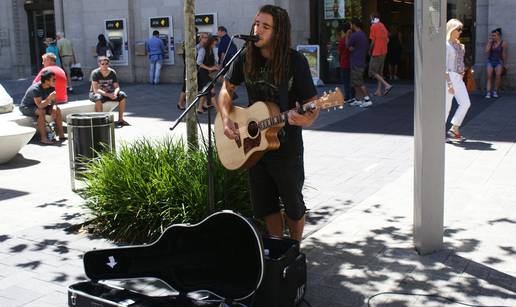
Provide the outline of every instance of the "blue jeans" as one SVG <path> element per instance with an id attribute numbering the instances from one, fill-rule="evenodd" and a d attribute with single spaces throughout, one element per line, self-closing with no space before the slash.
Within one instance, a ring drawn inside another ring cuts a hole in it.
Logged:
<path id="1" fill-rule="evenodd" d="M 160 55 L 151 55 L 150 58 L 150 69 L 149 71 L 150 83 L 157 84 L 159 83 L 160 79 L 160 72 L 162 65 L 162 56 Z"/>
<path id="2" fill-rule="evenodd" d="M 349 68 L 345 69 L 346 68 L 340 68 L 341 74 L 341 80 L 343 85 L 345 100 L 348 100 L 355 97 L 355 91 L 354 87 L 351 87 L 350 70 Z"/>

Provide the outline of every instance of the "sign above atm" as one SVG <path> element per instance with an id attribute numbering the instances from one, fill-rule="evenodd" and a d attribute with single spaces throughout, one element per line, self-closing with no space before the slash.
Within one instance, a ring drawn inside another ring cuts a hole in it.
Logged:
<path id="1" fill-rule="evenodd" d="M 201 15 L 195 15 L 195 24 L 196 26 L 209 25 L 213 25 L 214 23 L 214 15 L 212 14 L 203 14 Z"/>
<path id="2" fill-rule="evenodd" d="M 110 20 L 106 21 L 106 29 L 109 30 L 119 30 L 124 28 L 124 21 L 122 20 Z"/>
<path id="3" fill-rule="evenodd" d="M 150 21 L 150 26 L 154 28 L 168 28 L 170 22 L 168 17 L 163 17 L 159 18 L 151 18 Z"/>

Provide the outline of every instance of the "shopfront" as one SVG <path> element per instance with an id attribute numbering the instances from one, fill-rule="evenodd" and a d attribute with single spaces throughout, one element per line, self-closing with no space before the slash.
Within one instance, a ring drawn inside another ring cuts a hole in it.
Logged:
<path id="1" fill-rule="evenodd" d="M 359 18 L 364 26 L 363 31 L 369 36 L 369 17 L 371 13 L 378 12 L 383 22 L 392 34 L 398 33 L 401 44 L 402 59 L 398 69 L 398 74 L 401 79 L 413 80 L 414 50 L 414 0 L 310 0 L 311 17 L 310 36 L 310 44 L 320 45 L 320 76 L 324 83 L 335 83 L 340 81 L 339 58 L 337 51 L 338 42 L 342 34 L 342 29 L 345 22 L 349 22 L 354 18 Z M 466 46 L 466 64 L 474 64 L 475 31 L 474 27 L 476 0 L 447 0 L 447 19 L 458 18 L 464 23 L 464 30 L 461 40 Z M 385 64 L 386 73 L 388 68 Z"/>

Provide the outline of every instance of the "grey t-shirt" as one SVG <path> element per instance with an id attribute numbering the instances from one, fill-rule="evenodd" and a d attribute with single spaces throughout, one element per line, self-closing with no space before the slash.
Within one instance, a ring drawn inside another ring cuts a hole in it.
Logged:
<path id="1" fill-rule="evenodd" d="M 46 89 L 45 89 L 41 87 L 41 83 L 35 83 L 30 86 L 27 90 L 21 101 L 20 106 L 20 107 L 31 108 L 35 108 L 36 106 L 35 101 L 34 103 L 34 98 L 40 97 L 43 101 L 44 100 L 55 90 L 54 87 L 50 87 Z"/>
<path id="2" fill-rule="evenodd" d="M 109 72 L 107 76 L 103 76 L 100 70 L 100 68 L 98 68 L 92 71 L 90 81 L 94 81 L 98 82 L 99 89 L 100 89 L 108 93 L 112 93 L 115 89 L 114 84 L 118 82 L 116 73 L 113 69 L 109 68 Z M 91 88 L 90 91 L 93 91 L 93 88 Z"/>

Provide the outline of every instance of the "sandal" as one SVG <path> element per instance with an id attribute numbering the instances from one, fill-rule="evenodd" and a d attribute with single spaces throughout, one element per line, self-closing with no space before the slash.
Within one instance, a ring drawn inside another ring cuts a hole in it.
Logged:
<path id="1" fill-rule="evenodd" d="M 40 143 L 43 145 L 54 145 L 55 143 L 54 141 L 48 140 L 40 140 Z"/>
<path id="2" fill-rule="evenodd" d="M 456 132 L 450 129 L 449 131 L 448 129 L 447 135 L 450 140 L 454 140 L 462 142 L 466 140 L 467 139 L 463 137 L 460 132 Z"/>
<path id="3" fill-rule="evenodd" d="M 187 108 L 185 107 L 181 107 L 179 103 L 178 102 L 177 107 L 179 110 L 184 110 Z"/>
<path id="4" fill-rule="evenodd" d="M 120 121 L 120 120 L 114 123 L 116 124 L 116 125 L 120 127 L 126 126 L 130 126 L 130 124 L 124 120 Z"/>

